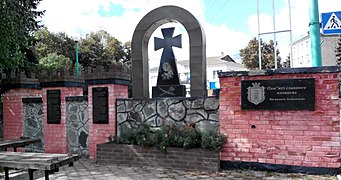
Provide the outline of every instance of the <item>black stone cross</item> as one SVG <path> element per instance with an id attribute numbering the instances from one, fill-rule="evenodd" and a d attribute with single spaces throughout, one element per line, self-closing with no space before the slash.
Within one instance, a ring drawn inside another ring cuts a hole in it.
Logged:
<path id="1" fill-rule="evenodd" d="M 162 39 L 155 37 L 154 40 L 154 45 L 155 43 L 154 49 L 155 51 L 164 48 L 162 54 L 159 68 L 158 75 L 157 85 L 179 85 L 180 83 L 177 69 L 176 62 L 172 47 L 173 46 L 181 48 L 181 34 L 175 37 L 173 37 L 174 29 L 176 28 L 164 28 L 166 29 L 161 29 L 164 39 Z"/>
<path id="2" fill-rule="evenodd" d="M 164 39 L 162 39 L 155 37 L 154 40 L 154 45 L 155 43 L 154 49 L 155 51 L 163 48 L 159 69 L 158 73 L 157 86 L 152 89 L 153 90 L 152 97 L 165 97 L 186 96 L 186 88 L 184 85 L 180 85 L 180 82 L 175 58 L 172 47 L 177 47 L 181 48 L 181 35 L 173 37 L 174 30 L 174 26 L 173 28 L 169 28 L 161 29 Z"/>

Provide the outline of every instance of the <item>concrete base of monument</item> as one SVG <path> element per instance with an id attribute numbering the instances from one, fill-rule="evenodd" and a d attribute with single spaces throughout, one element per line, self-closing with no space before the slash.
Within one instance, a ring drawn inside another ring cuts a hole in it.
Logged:
<path id="1" fill-rule="evenodd" d="M 184 85 L 159 85 L 161 86 L 156 86 L 152 87 L 152 97 L 185 97 L 186 95 L 186 86 Z"/>

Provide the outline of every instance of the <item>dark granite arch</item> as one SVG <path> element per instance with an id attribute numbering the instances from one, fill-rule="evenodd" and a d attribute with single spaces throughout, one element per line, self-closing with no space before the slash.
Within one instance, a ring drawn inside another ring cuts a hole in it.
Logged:
<path id="1" fill-rule="evenodd" d="M 182 8 L 174 6 L 162 6 L 151 11 L 143 17 L 137 26 L 134 32 L 132 42 L 132 82 L 133 98 L 149 98 L 149 80 L 148 57 L 148 42 L 153 32 L 160 26 L 168 22 L 178 22 L 183 25 L 189 34 L 190 48 L 190 68 L 191 90 L 191 97 L 200 96 L 207 96 L 206 83 L 206 42 L 204 32 L 198 20 L 188 11 Z"/>

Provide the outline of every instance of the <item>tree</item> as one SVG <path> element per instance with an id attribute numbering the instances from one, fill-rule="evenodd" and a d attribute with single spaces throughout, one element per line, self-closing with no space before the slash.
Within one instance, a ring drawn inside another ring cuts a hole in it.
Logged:
<path id="1" fill-rule="evenodd" d="M 90 66 L 94 67 L 98 65 L 106 65 L 114 63 L 119 63 L 123 64 L 127 62 L 127 58 L 131 55 L 126 54 L 125 49 L 129 49 L 129 46 L 123 46 L 122 43 L 108 33 L 107 31 L 101 30 L 94 33 L 94 32 L 87 34 L 85 39 L 81 39 L 79 43 L 79 62 L 84 66 Z M 130 52 L 130 50 L 127 51 Z"/>
<path id="2" fill-rule="evenodd" d="M 124 55 L 121 61 L 122 63 L 127 65 L 127 67 L 131 68 L 132 65 L 131 58 L 132 60 L 131 55 L 131 41 L 127 41 L 129 42 L 124 43 L 123 47 Z"/>
<path id="3" fill-rule="evenodd" d="M 242 60 L 242 63 L 249 69 L 257 69 L 259 68 L 258 49 L 258 41 L 255 37 L 254 39 L 250 40 L 247 47 L 244 47 L 246 48 L 240 50 L 240 56 Z M 268 43 L 264 43 L 266 42 L 261 41 L 261 49 L 262 65 L 261 63 L 262 69 L 264 69 L 275 68 L 274 57 L 274 43 L 271 39 Z M 281 57 L 278 56 L 279 54 L 279 50 L 277 49 L 276 53 L 277 55 L 277 67 L 280 68 L 281 66 Z"/>
<path id="4" fill-rule="evenodd" d="M 285 63 L 284 61 L 282 67 L 285 68 L 290 68 L 291 66 L 291 59 L 290 52 L 287 57 Z"/>
<path id="5" fill-rule="evenodd" d="M 338 38 L 337 46 L 335 50 L 336 56 L 336 61 L 338 66 L 340 66 L 341 64 L 341 35 L 339 35 L 339 40 Z"/>
<path id="6" fill-rule="evenodd" d="M 41 59 L 40 58 L 39 64 L 42 68 L 42 69 L 46 70 L 50 70 L 64 68 L 69 68 L 73 67 L 73 63 L 71 59 L 63 55 L 59 55 L 56 53 L 53 53 L 49 54 L 45 57 Z"/>
<path id="7" fill-rule="evenodd" d="M 106 65 L 114 63 L 124 64 L 125 65 L 130 66 L 131 52 L 130 42 L 125 43 L 124 45 L 119 41 L 108 33 L 106 31 L 100 30 L 101 31 L 94 32 L 87 34 L 85 38 L 79 40 L 79 63 L 83 66 L 89 66 L 94 67 L 98 65 Z M 36 32 L 35 36 L 38 41 L 35 47 L 35 49 L 40 58 L 44 58 L 48 56 L 52 53 L 54 53 L 57 55 L 62 55 L 72 60 L 73 64 L 75 64 L 75 41 L 66 34 L 61 32 L 57 33 L 50 32 L 47 28 L 43 28 Z M 52 64 L 51 67 L 55 67 Z"/>
<path id="8" fill-rule="evenodd" d="M 29 69 L 38 62 L 36 57 L 32 49 L 32 45 L 33 45 L 35 41 L 33 36 L 35 31 L 40 28 L 39 23 L 36 19 L 44 15 L 44 11 L 36 11 L 37 7 L 41 0 L 0 0 L 0 37 L 1 41 L 0 46 L 0 72 L 7 70 L 7 71 L 17 69 Z"/>
<path id="9" fill-rule="evenodd" d="M 61 32 L 57 33 L 53 33 L 48 30 L 48 28 L 44 27 L 36 32 L 35 37 L 38 41 L 35 46 L 35 49 L 40 58 L 43 58 L 48 56 L 49 54 L 54 53 L 59 54 L 57 55 L 62 55 L 69 58 L 69 59 L 74 60 L 75 58 L 75 41 L 66 34 Z"/>

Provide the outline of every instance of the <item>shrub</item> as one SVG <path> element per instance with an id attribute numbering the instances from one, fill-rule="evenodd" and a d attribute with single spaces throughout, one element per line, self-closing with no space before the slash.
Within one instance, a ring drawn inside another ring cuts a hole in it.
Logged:
<path id="1" fill-rule="evenodd" d="M 166 151 L 167 146 L 168 147 L 197 148 L 201 148 L 211 150 L 216 150 L 220 149 L 226 140 L 226 136 L 220 133 L 216 130 L 209 130 L 203 133 L 196 130 L 193 126 L 181 125 L 165 125 L 158 129 L 154 130 L 147 124 L 142 124 L 136 129 L 131 128 L 126 128 L 121 131 L 121 137 L 115 137 L 114 142 L 121 144 L 128 144 L 139 145 L 145 147 L 155 146 L 159 147 L 161 151 Z"/>
<path id="2" fill-rule="evenodd" d="M 216 150 L 220 149 L 225 142 L 227 137 L 225 135 L 218 132 L 214 130 L 208 130 L 202 133 L 201 147 L 204 149 L 215 150 Z"/>
<path id="3" fill-rule="evenodd" d="M 173 125 L 164 125 L 155 133 L 156 139 L 157 144 L 161 150 L 165 150 L 167 146 L 168 147 L 175 147 L 192 148 L 196 148 L 200 147 L 201 134 L 192 127 L 183 125 L 177 125 L 179 126 Z"/>
<path id="4" fill-rule="evenodd" d="M 145 147 L 147 147 L 155 145 L 156 141 L 155 135 L 151 132 L 150 128 L 151 127 L 146 124 L 141 124 L 139 128 L 137 130 L 135 136 L 135 140 L 136 144 Z"/>

